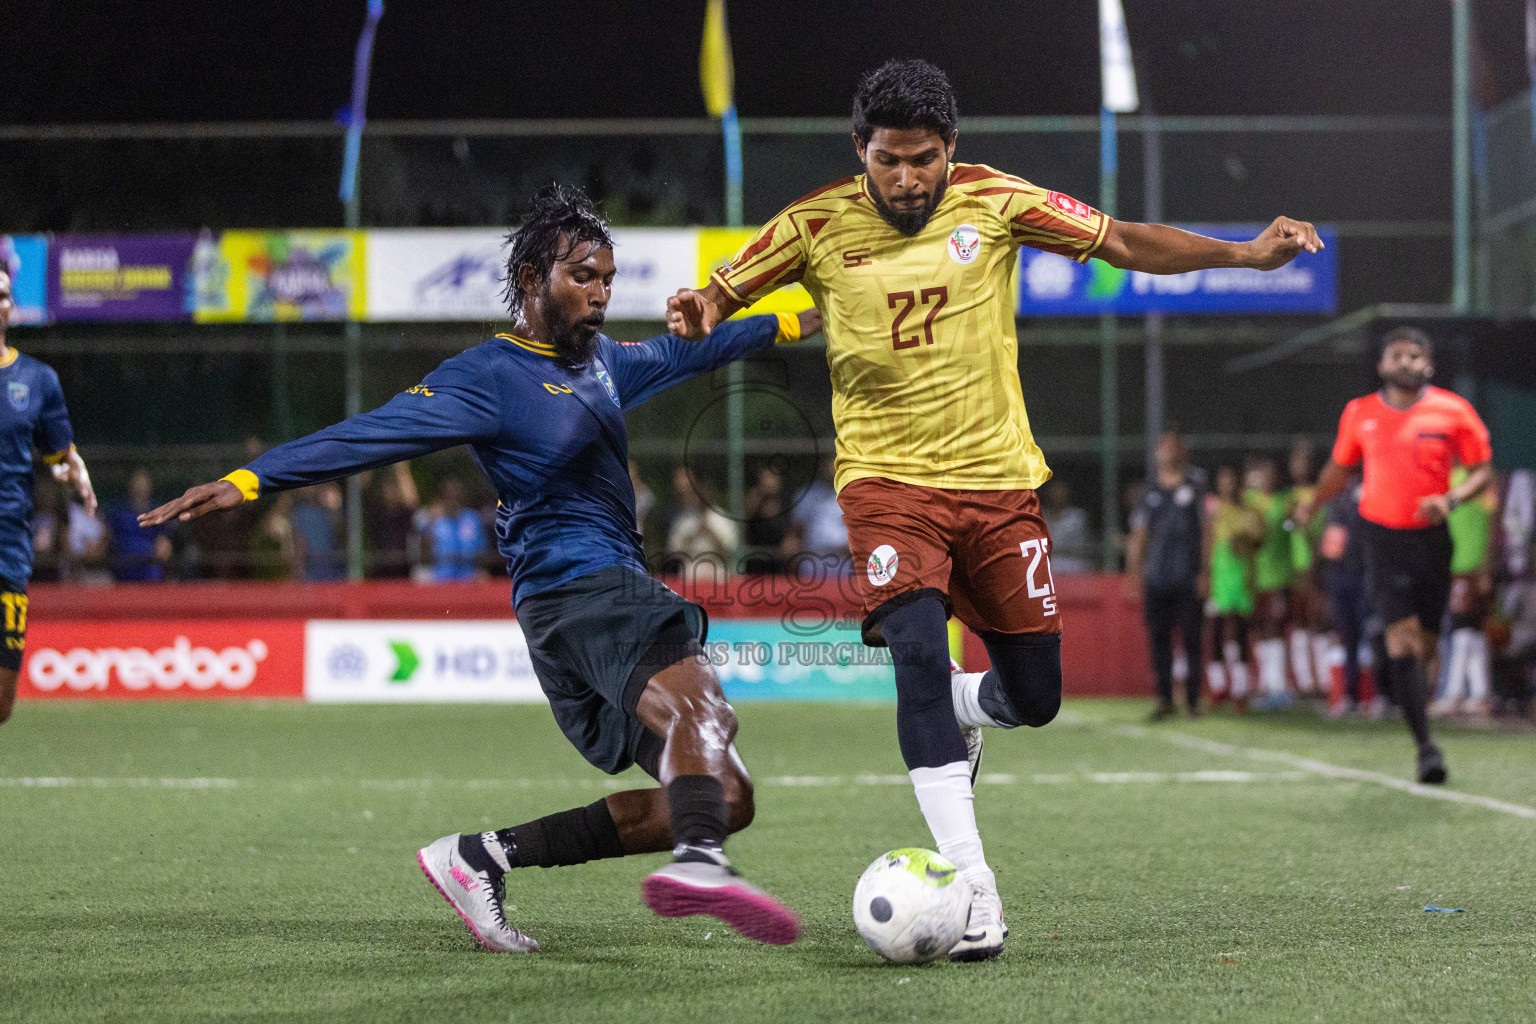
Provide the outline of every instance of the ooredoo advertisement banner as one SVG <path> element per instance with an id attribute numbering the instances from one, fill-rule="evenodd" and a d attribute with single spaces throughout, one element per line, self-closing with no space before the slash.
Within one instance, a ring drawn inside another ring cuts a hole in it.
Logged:
<path id="1" fill-rule="evenodd" d="M 191 620 L 187 621 L 53 622 L 34 620 L 28 631 L 26 656 L 20 677 L 19 695 L 24 698 L 202 699 L 304 696 L 304 623 L 296 620 Z"/>
<path id="2" fill-rule="evenodd" d="M 523 633 L 515 621 L 509 619 L 447 622 L 396 621 L 311 620 L 306 627 L 305 696 L 309 701 L 330 703 L 409 702 L 540 702 L 545 699 L 533 670 Z"/>
<path id="3" fill-rule="evenodd" d="M 189 270 L 197 237 L 190 234 L 129 234 L 54 235 L 49 251 L 50 310 L 55 321 L 190 321 L 196 299 Z"/>

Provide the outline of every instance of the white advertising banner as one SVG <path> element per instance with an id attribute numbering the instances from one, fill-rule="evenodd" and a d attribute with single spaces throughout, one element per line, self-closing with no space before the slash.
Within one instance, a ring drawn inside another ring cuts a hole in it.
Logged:
<path id="1" fill-rule="evenodd" d="M 366 232 L 367 319 L 371 321 L 475 320 L 506 321 L 506 306 L 502 297 L 505 232 L 497 229 L 376 229 Z M 611 319 L 661 320 L 664 315 L 666 299 L 679 288 L 695 285 L 698 262 L 698 232 L 693 229 L 614 228 L 616 274 L 608 314 Z"/>
<path id="2" fill-rule="evenodd" d="M 307 701 L 323 703 L 442 702 L 542 702 L 545 698 L 534 674 L 524 636 L 514 620 L 438 622 L 400 621 L 312 620 L 306 623 L 304 693 Z"/>

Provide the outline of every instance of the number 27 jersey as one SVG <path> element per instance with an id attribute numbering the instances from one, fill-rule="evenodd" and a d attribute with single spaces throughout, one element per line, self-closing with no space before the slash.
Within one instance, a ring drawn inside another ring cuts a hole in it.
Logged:
<path id="1" fill-rule="evenodd" d="M 951 164 L 945 193 L 928 224 L 914 237 L 903 236 L 882 218 L 867 191 L 864 174 L 835 183 L 792 203 L 755 234 L 711 280 L 733 299 L 750 304 L 773 290 L 798 281 L 809 291 L 824 318 L 837 436 L 836 488 L 866 476 L 953 490 L 1034 489 L 1051 476 L 1030 429 L 1019 382 L 1014 279 L 1018 249 L 1024 245 L 1086 262 L 1107 236 L 1112 220 L 1084 203 L 982 165 Z"/>

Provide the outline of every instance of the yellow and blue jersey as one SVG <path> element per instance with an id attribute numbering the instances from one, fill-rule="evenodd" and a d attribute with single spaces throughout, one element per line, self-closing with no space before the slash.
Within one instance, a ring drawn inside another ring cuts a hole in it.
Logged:
<path id="1" fill-rule="evenodd" d="M 53 368 L 10 348 L 0 370 L 0 391 L 5 397 L 0 403 L 0 578 L 11 586 L 24 589 L 30 578 L 32 567 L 32 520 L 34 485 L 33 449 L 43 452 L 45 461 L 56 462 L 66 455 L 74 439 L 60 382 Z"/>
<path id="2" fill-rule="evenodd" d="M 781 336 L 781 320 L 769 315 L 727 322 L 696 343 L 669 334 L 626 345 L 600 335 L 592 362 L 574 369 L 559 361 L 553 348 L 504 333 L 443 362 L 417 386 L 396 396 L 386 405 L 271 450 L 229 476 L 251 499 L 259 493 L 306 486 L 463 444 L 498 493 L 497 540 L 513 583 L 513 602 L 603 568 L 620 565 L 647 572 L 636 522 L 634 493 L 628 472 L 627 433 L 623 413 L 669 386 L 773 345 Z M 781 337 L 792 341 L 799 333 L 793 327 Z"/>

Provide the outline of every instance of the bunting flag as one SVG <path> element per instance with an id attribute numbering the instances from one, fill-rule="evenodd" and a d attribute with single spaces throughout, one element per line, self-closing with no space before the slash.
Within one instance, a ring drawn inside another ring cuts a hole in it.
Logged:
<path id="1" fill-rule="evenodd" d="M 1138 109 L 1139 101 L 1123 9 L 1120 0 L 1099 0 L 1099 12 L 1102 108 L 1113 113 L 1130 113 Z"/>
<path id="2" fill-rule="evenodd" d="M 700 80 L 707 110 L 711 117 L 722 118 L 734 107 L 734 70 L 727 25 L 724 0 L 709 0 L 706 10 L 700 56 Z"/>

